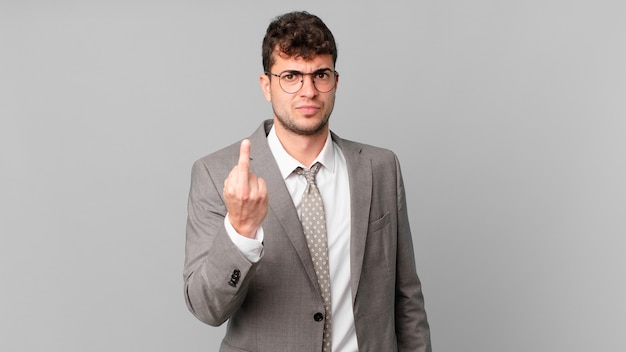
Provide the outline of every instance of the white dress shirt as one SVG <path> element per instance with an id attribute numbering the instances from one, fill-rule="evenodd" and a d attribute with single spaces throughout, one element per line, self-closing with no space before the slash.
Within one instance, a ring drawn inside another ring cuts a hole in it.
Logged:
<path id="1" fill-rule="evenodd" d="M 358 352 L 358 347 L 355 329 L 350 281 L 350 240 L 351 222 L 349 181 L 346 162 L 343 154 L 338 146 L 333 142 L 329 133 L 324 147 L 312 164 L 319 161 L 322 167 L 316 175 L 316 182 L 322 197 L 326 218 L 331 284 L 332 312 L 332 352 Z M 306 186 L 305 177 L 297 175 L 294 171 L 298 166 L 308 170 L 308 166 L 303 165 L 286 152 L 272 127 L 267 139 L 270 149 L 276 161 L 298 213 Z M 256 239 L 250 239 L 236 233 L 226 216 L 225 221 L 226 229 L 234 243 L 251 262 L 258 262 L 262 256 L 262 244 L 264 233 L 261 227 L 257 232 Z"/>

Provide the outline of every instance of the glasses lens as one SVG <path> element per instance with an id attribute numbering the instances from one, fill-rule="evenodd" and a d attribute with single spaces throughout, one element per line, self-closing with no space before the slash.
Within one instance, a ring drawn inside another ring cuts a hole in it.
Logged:
<path id="1" fill-rule="evenodd" d="M 315 86 L 318 91 L 322 93 L 328 92 L 333 89 L 336 81 L 334 72 L 330 70 L 326 69 L 327 70 L 318 71 L 313 73 L 312 76 Z"/>
<path id="2" fill-rule="evenodd" d="M 303 81 L 303 73 L 298 72 L 287 71 L 289 72 L 284 72 L 280 75 L 279 82 L 282 89 L 287 93 L 291 94 L 297 92 L 302 87 Z"/>

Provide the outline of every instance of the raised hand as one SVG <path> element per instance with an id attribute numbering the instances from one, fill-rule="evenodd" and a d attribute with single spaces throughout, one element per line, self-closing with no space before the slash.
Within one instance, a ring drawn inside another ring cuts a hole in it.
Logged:
<path id="1" fill-rule="evenodd" d="M 228 213 L 228 219 L 236 231 L 240 234 L 250 238 L 254 238 L 257 230 L 261 225 L 268 211 L 268 202 L 267 189 L 265 181 L 249 171 L 249 158 L 251 145 L 249 140 L 245 139 L 241 143 L 238 164 L 233 168 L 224 182 L 224 196 Z"/>

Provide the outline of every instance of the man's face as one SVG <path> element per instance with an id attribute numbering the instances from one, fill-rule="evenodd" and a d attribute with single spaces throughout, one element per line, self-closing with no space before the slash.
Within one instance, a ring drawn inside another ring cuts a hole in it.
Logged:
<path id="1" fill-rule="evenodd" d="M 278 128 L 282 128 L 299 135 L 313 135 L 321 133 L 325 134 L 328 129 L 328 121 L 334 106 L 336 87 L 325 93 L 320 93 L 314 86 L 311 75 L 304 75 L 304 81 L 301 89 L 292 94 L 287 93 L 279 86 L 279 77 L 265 75 L 261 75 L 260 82 L 266 100 L 271 102 L 274 113 L 275 124 L 279 124 Z M 298 71 L 304 73 L 309 73 L 324 69 L 334 70 L 332 55 L 318 55 L 310 60 L 305 60 L 300 57 L 289 57 L 275 52 L 275 62 L 271 68 L 272 73 L 279 74 L 285 71 Z"/>

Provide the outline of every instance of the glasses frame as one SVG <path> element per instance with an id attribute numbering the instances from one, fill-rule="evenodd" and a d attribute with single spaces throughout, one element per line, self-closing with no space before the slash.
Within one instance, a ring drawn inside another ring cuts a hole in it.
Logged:
<path id="1" fill-rule="evenodd" d="M 332 69 L 328 68 L 322 68 L 315 71 L 307 73 L 304 73 L 297 70 L 284 70 L 277 74 L 269 71 L 265 71 L 264 73 L 269 76 L 274 76 L 278 78 L 278 82 L 280 87 L 285 93 L 290 94 L 296 94 L 301 90 L 304 85 L 304 78 L 306 75 L 310 75 L 314 86 L 316 90 L 320 93 L 327 93 L 331 91 L 336 88 L 337 80 L 339 76 L 338 72 Z M 323 72 L 325 71 L 330 71 L 335 75 L 334 82 L 333 86 L 329 89 L 325 91 L 320 90 L 315 84 L 315 78 L 312 76 L 317 73 Z M 282 85 L 280 80 L 281 76 L 286 73 L 297 74 L 302 76 L 300 87 L 296 90 L 292 92 L 287 91 Z"/>

